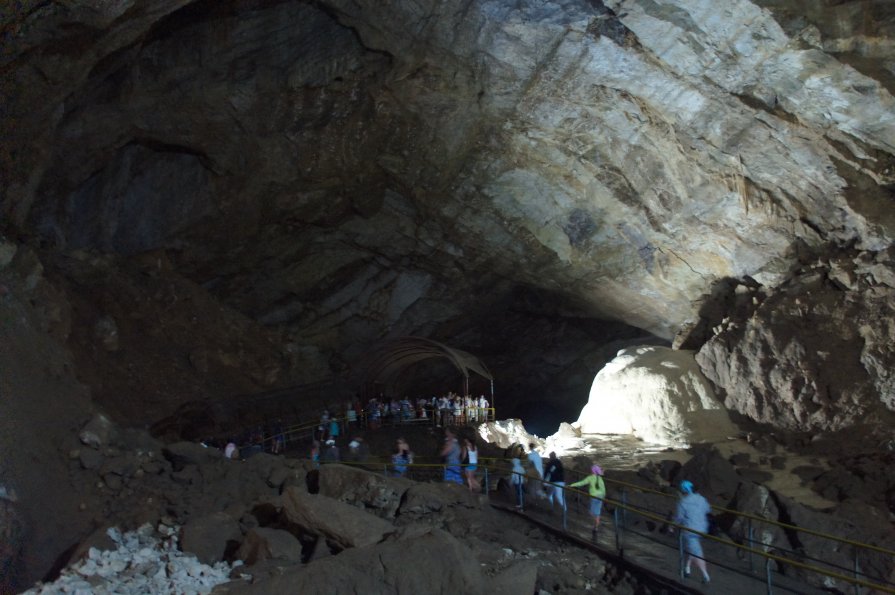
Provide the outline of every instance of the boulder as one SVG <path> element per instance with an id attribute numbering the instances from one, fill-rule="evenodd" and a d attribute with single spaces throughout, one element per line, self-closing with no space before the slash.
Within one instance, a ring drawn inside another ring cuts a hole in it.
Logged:
<path id="1" fill-rule="evenodd" d="M 100 468 L 104 460 L 103 455 L 98 451 L 94 449 L 81 449 L 79 453 L 79 461 L 82 468 L 88 470 L 94 470 Z"/>
<path id="2" fill-rule="evenodd" d="M 812 482 L 822 475 L 825 471 L 825 469 L 821 467 L 809 465 L 796 466 L 791 471 L 791 473 L 799 477 L 804 482 Z"/>
<path id="3" fill-rule="evenodd" d="M 161 453 L 163 447 L 162 443 L 145 430 L 133 428 L 125 428 L 119 430 L 117 441 L 123 449 L 137 452 L 139 454 L 153 457 Z"/>
<path id="4" fill-rule="evenodd" d="M 869 504 L 865 501 L 852 498 L 847 498 L 836 506 L 832 512 L 832 515 L 839 518 L 848 520 L 855 525 L 875 529 L 886 526 L 891 524 L 889 511 Z"/>
<path id="5" fill-rule="evenodd" d="M 291 466 L 284 464 L 272 468 L 268 474 L 266 480 L 267 485 L 280 491 L 285 487 L 289 485 L 301 485 L 305 483 L 307 472 L 304 468 L 297 466 Z"/>
<path id="6" fill-rule="evenodd" d="M 78 544 L 68 559 L 69 563 L 79 560 L 87 556 L 91 548 L 101 551 L 117 550 L 117 545 L 110 536 L 109 529 L 113 527 L 108 525 L 104 525 L 92 532 Z"/>
<path id="7" fill-rule="evenodd" d="M 79 438 L 83 444 L 87 445 L 95 449 L 99 449 L 108 445 L 110 441 L 115 435 L 116 429 L 112 421 L 104 414 L 98 413 L 86 423 L 79 433 Z"/>
<path id="8" fill-rule="evenodd" d="M 895 539 L 889 522 L 871 527 L 807 507 L 790 498 L 777 495 L 776 502 L 781 511 L 781 518 L 785 518 L 789 524 L 810 529 L 814 532 L 883 548 L 895 552 Z M 845 568 L 852 568 L 854 563 L 854 551 L 852 547 L 837 540 L 796 530 L 787 530 L 793 549 L 799 549 L 806 555 Z M 861 570 L 869 577 L 879 577 L 891 581 L 895 576 L 895 556 L 862 548 L 859 552 L 859 563 Z M 815 574 L 794 569 L 793 573 L 805 580 L 808 584 L 846 592 L 854 589 L 851 585 L 830 579 L 824 580 Z M 853 509 L 854 504 L 848 504 L 844 510 Z"/>
<path id="9" fill-rule="evenodd" d="M 425 515 L 435 512 L 441 512 L 448 508 L 455 506 L 460 506 L 472 508 L 481 508 L 488 498 L 475 494 L 471 494 L 469 490 L 455 484 L 433 483 L 414 483 L 405 492 L 398 511 L 398 516 L 414 516 Z"/>
<path id="10" fill-rule="evenodd" d="M 712 448 L 701 450 L 682 466 L 674 478 L 675 485 L 685 479 L 690 480 L 702 494 L 707 496 L 712 495 L 726 502 L 730 500 L 736 492 L 740 479 L 735 469 L 717 449 Z"/>
<path id="11" fill-rule="evenodd" d="M 488 580 L 486 591 L 493 595 L 513 595 L 535 593 L 538 574 L 538 562 L 525 560 L 517 562 L 502 570 Z"/>
<path id="12" fill-rule="evenodd" d="M 736 470 L 739 476 L 745 480 L 758 484 L 766 483 L 775 477 L 772 473 L 758 469 L 748 468 L 741 468 Z"/>
<path id="13" fill-rule="evenodd" d="M 810 432 L 839 430 L 857 423 L 892 424 L 895 407 L 895 377 L 890 373 L 895 364 L 895 353 L 891 348 L 895 327 L 887 322 L 895 305 L 895 290 L 885 282 L 894 268 L 891 251 L 878 253 L 864 252 L 845 252 L 797 271 L 789 279 L 751 307 L 732 313 L 730 323 L 722 328 L 702 347 L 696 357 L 703 372 L 718 388 L 726 406 L 756 421 L 789 430 Z"/>
<path id="14" fill-rule="evenodd" d="M 242 560 L 249 565 L 253 565 L 261 561 L 272 559 L 300 563 L 302 555 L 302 547 L 297 538 L 287 531 L 269 528 L 258 527 L 249 530 L 236 553 L 236 558 Z"/>
<path id="15" fill-rule="evenodd" d="M 699 369 L 692 352 L 655 346 L 641 346 L 624 349 L 598 373 L 593 382 L 589 399 L 574 427 L 582 433 L 621 434 L 632 434 L 647 442 L 685 447 L 691 443 L 723 439 L 738 432 L 720 401 L 716 398 L 712 386 Z"/>
<path id="16" fill-rule="evenodd" d="M 662 479 L 669 482 L 679 473 L 682 466 L 680 462 L 673 460 L 666 460 L 661 461 L 659 464 L 659 474 Z"/>
<path id="17" fill-rule="evenodd" d="M 730 456 L 729 461 L 731 464 L 738 467 L 747 465 L 751 460 L 751 455 L 748 453 L 736 453 Z"/>
<path id="18" fill-rule="evenodd" d="M 790 544 L 783 529 L 775 525 L 754 519 L 750 520 L 742 517 L 731 515 L 720 515 L 719 520 L 719 525 L 735 542 L 749 544 L 751 528 L 751 547 L 768 551 L 775 547 L 789 548 Z M 746 481 L 740 484 L 731 503 L 730 508 L 746 514 L 774 521 L 780 520 L 780 512 L 770 490 L 762 485 Z"/>
<path id="19" fill-rule="evenodd" d="M 825 498 L 829 500 L 840 501 L 850 497 L 861 498 L 867 493 L 862 479 L 843 467 L 836 467 L 818 476 L 813 483 L 813 489 Z"/>
<path id="20" fill-rule="evenodd" d="M 181 528 L 180 547 L 183 552 L 195 554 L 199 561 L 206 564 L 211 564 L 223 560 L 229 542 L 239 540 L 241 536 L 238 521 L 227 514 L 218 512 L 190 520 Z"/>
<path id="21" fill-rule="evenodd" d="M 391 540 L 372 546 L 344 551 L 337 556 L 331 556 L 316 560 L 304 566 L 287 568 L 279 575 L 269 576 L 250 584 L 242 582 L 229 583 L 215 592 L 237 595 L 251 595 L 285 593 L 311 593 L 324 592 L 330 595 L 355 595 L 359 593 L 375 593 L 380 595 L 421 593 L 444 594 L 465 593 L 470 595 L 489 593 L 491 585 L 484 580 L 476 559 L 463 544 L 446 532 L 434 529 L 419 536 L 404 540 Z"/>
<path id="22" fill-rule="evenodd" d="M 278 501 L 283 518 L 290 526 L 294 525 L 304 532 L 322 536 L 343 548 L 361 547 L 378 543 L 387 534 L 394 530 L 394 526 L 389 522 L 350 505 L 320 495 L 310 494 L 298 487 L 287 487 Z"/>
<path id="23" fill-rule="evenodd" d="M 401 501 L 402 496 L 409 487 L 416 484 L 412 481 L 400 478 L 392 478 L 365 470 L 343 465 L 329 464 L 321 467 L 319 475 L 319 495 L 327 496 L 365 509 L 384 518 L 393 519 Z"/>
<path id="24" fill-rule="evenodd" d="M 100 474 L 104 476 L 108 474 L 113 474 L 122 477 L 130 477 L 140 466 L 140 462 L 135 455 L 119 456 L 105 460 L 100 469 Z"/>
<path id="25" fill-rule="evenodd" d="M 171 462 L 175 471 L 180 471 L 187 465 L 196 465 L 223 460 L 223 455 L 218 449 L 206 447 L 200 444 L 191 442 L 177 442 L 165 446 L 162 450 L 164 457 Z"/>

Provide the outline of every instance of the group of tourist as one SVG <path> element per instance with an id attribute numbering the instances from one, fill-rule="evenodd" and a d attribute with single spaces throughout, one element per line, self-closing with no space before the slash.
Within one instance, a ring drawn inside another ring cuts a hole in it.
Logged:
<path id="1" fill-rule="evenodd" d="M 535 494 L 546 499 L 553 510 L 554 504 L 558 504 L 562 510 L 567 509 L 564 495 L 565 481 L 565 472 L 562 462 L 554 451 L 550 453 L 545 467 L 542 457 L 537 451 L 535 443 L 529 443 L 528 448 L 527 459 L 535 473 L 539 481 Z M 514 487 L 516 495 L 516 507 L 521 510 L 524 503 L 523 495 L 527 472 L 522 464 L 521 459 L 525 452 L 521 445 L 516 445 L 511 460 L 512 467 L 511 476 L 511 483 Z M 605 486 L 602 493 L 595 496 L 601 499 L 605 496 Z M 576 487 L 584 484 L 579 482 L 571 485 Z"/>
<path id="2" fill-rule="evenodd" d="M 461 442 L 456 433 L 451 428 L 446 428 L 444 442 L 440 454 L 444 463 L 444 481 L 460 484 L 466 483 L 471 492 L 480 492 L 482 487 L 476 476 L 478 465 L 478 450 L 473 440 L 464 437 Z"/>
<path id="3" fill-rule="evenodd" d="M 358 397 L 344 405 L 344 418 L 349 427 L 356 424 L 376 430 L 383 423 L 394 424 L 411 421 L 429 421 L 438 426 L 459 425 L 489 420 L 490 403 L 484 394 L 477 397 L 470 395 L 463 396 L 450 392 L 439 397 L 420 397 L 414 400 L 406 396 L 399 399 L 381 396 L 371 398 L 363 405 Z"/>
<path id="4" fill-rule="evenodd" d="M 477 477 L 479 455 L 474 438 L 460 437 L 449 425 L 459 422 L 474 422 L 489 405 L 483 395 L 480 400 L 449 393 L 433 400 L 420 399 L 413 408 L 408 399 L 394 400 L 370 399 L 365 410 L 360 409 L 359 401 L 346 408 L 345 420 L 348 427 L 366 417 L 369 429 L 379 428 L 379 420 L 392 418 L 407 419 L 437 417 L 438 425 L 445 425 L 444 440 L 440 453 L 444 468 L 443 481 L 467 486 L 471 492 L 481 492 L 482 486 Z M 534 443 L 529 443 L 527 454 L 521 444 L 514 447 L 511 457 L 510 481 L 515 493 L 517 510 L 523 510 L 525 485 L 529 474 L 522 462 L 523 456 L 538 480 L 534 495 L 547 500 L 552 511 L 556 503 L 566 511 L 565 487 L 587 488 L 590 515 L 593 523 L 591 532 L 593 541 L 597 539 L 606 489 L 601 465 L 593 464 L 589 474 L 579 481 L 566 485 L 564 466 L 555 452 L 551 452 L 545 464 Z M 709 530 L 708 517 L 711 509 L 706 499 L 697 493 L 692 482 L 685 480 L 679 483 L 681 495 L 673 517 L 674 522 L 683 527 L 681 537 L 686 555 L 684 574 L 689 577 L 693 565 L 700 571 L 704 584 L 710 581 L 698 532 L 705 533 Z M 310 458 L 318 467 L 321 462 L 364 461 L 370 453 L 362 437 L 356 436 L 348 443 L 346 454 L 341 452 L 337 442 L 342 433 L 340 421 L 324 409 L 312 442 Z M 395 441 L 390 470 L 393 476 L 404 477 L 414 462 L 414 454 L 405 438 L 401 437 Z M 282 452 L 285 447 L 281 423 L 270 428 L 271 453 Z M 232 438 L 223 449 L 225 458 L 238 458 L 241 454 Z M 260 426 L 253 430 L 252 440 L 265 441 L 264 429 Z"/>
<path id="5" fill-rule="evenodd" d="M 349 442 L 344 450 L 340 449 L 334 437 L 329 437 L 322 441 L 316 439 L 312 440 L 309 457 L 316 467 L 319 467 L 320 463 L 353 462 L 365 462 L 369 456 L 369 449 L 361 436 L 356 436 Z"/>
<path id="6" fill-rule="evenodd" d="M 712 508 L 704 497 L 696 493 L 694 484 L 687 479 L 679 483 L 680 495 L 673 517 L 674 522 L 683 527 L 681 537 L 686 557 L 683 576 L 690 577 L 692 565 L 700 571 L 703 584 L 708 584 L 710 580 L 699 533 L 707 533 L 709 529 L 708 517 Z M 555 502 L 565 511 L 566 504 L 563 492 L 566 486 L 564 467 L 555 452 L 551 452 L 545 468 L 542 458 L 535 448 L 536 444 L 530 443 L 526 458 L 540 481 L 535 491 L 536 495 L 546 498 L 552 511 Z M 569 484 L 571 488 L 586 487 L 589 498 L 589 512 L 593 523 L 591 532 L 592 540 L 596 542 L 599 532 L 603 501 L 607 497 L 602 466 L 595 464 L 590 469 L 591 473 L 579 481 Z M 510 479 L 516 496 L 516 508 L 521 511 L 524 505 L 524 489 L 528 473 L 521 460 L 525 451 L 518 444 L 511 459 L 512 466 Z"/>

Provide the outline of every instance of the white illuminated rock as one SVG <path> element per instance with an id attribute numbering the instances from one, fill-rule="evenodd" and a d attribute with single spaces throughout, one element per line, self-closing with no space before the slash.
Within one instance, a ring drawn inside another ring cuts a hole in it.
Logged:
<path id="1" fill-rule="evenodd" d="M 527 445 L 531 443 L 540 444 L 541 440 L 538 436 L 529 433 L 524 426 L 522 420 L 518 419 L 507 419 L 481 424 L 478 428 L 478 432 L 481 438 L 486 442 L 502 448 L 507 448 L 515 444 Z"/>
<path id="2" fill-rule="evenodd" d="M 683 446 L 695 442 L 723 439 L 737 432 L 725 408 L 717 399 L 711 386 L 699 369 L 692 352 L 652 346 L 625 348 L 596 375 L 592 386 L 589 399 L 573 427 L 585 434 L 632 434 L 647 442 L 675 446 Z"/>
<path id="3" fill-rule="evenodd" d="M 240 562 L 231 565 L 221 561 L 212 566 L 200 563 L 193 555 L 185 554 L 177 549 L 177 539 L 175 535 L 162 535 L 163 539 L 147 524 L 136 531 L 123 533 L 116 528 L 110 528 L 107 533 L 117 546 L 116 550 L 101 551 L 91 547 L 86 558 L 63 570 L 58 579 L 52 583 L 40 584 L 24 593 L 28 595 L 47 595 L 59 593 L 84 593 L 130 595 L 141 595 L 147 593 L 210 593 L 215 586 L 229 581 L 229 574 Z M 80 577 L 91 577 L 89 583 Z"/>

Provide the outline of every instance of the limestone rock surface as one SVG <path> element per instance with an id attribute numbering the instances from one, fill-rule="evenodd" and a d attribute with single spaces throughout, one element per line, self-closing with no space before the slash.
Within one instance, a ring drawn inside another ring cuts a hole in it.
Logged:
<path id="1" fill-rule="evenodd" d="M 339 555 L 312 562 L 306 567 L 292 567 L 281 574 L 250 584 L 231 583 L 224 587 L 224 592 L 234 595 L 260 593 L 313 592 L 322 588 L 335 595 L 365 592 L 389 594 L 410 593 L 464 593 L 483 594 L 488 592 L 477 563 L 459 541 L 448 533 L 434 529 L 414 538 L 345 551 Z"/>
<path id="2" fill-rule="evenodd" d="M 573 427 L 582 433 L 633 434 L 648 442 L 660 444 L 675 444 L 722 439 L 736 432 L 736 427 L 730 420 L 727 412 L 715 396 L 712 386 L 702 374 L 691 352 L 660 347 L 639 347 L 623 350 L 595 376 L 589 400 Z"/>
<path id="3" fill-rule="evenodd" d="M 384 477 L 380 474 L 349 466 L 328 464 L 321 467 L 319 474 L 319 494 L 339 501 L 348 503 L 366 510 L 386 519 L 393 519 L 404 494 L 415 483 L 405 479 Z"/>
<path id="4" fill-rule="evenodd" d="M 310 3 L 165 0 L 142 7 L 77 0 L 66 3 L 17 3 L 1 17 L 9 36 L 2 59 L 5 117 L 0 208 L 14 230 L 33 232 L 63 250 L 82 249 L 124 255 L 167 249 L 175 256 L 173 265 L 252 318 L 300 331 L 296 357 L 335 367 L 383 336 L 423 332 L 486 312 L 519 287 L 534 287 L 586 317 L 613 318 L 668 338 L 695 315 L 695 302 L 717 278 L 748 275 L 769 284 L 786 277 L 796 239 L 811 247 L 841 241 L 876 249 L 892 241 L 895 218 L 884 206 L 893 178 L 895 118 L 891 69 L 893 8 L 883 2 L 850 10 L 824 5 L 803 12 L 793 1 L 630 0 L 474 1 L 454 12 L 435 0 L 381 4 L 376 0 L 332 0 Z M 69 43 L 55 50 L 62 30 L 73 32 Z"/>
<path id="5" fill-rule="evenodd" d="M 361 547 L 378 543 L 388 533 L 394 530 L 392 523 L 365 512 L 353 506 L 339 502 L 323 496 L 312 495 L 298 487 L 287 487 L 283 492 L 280 501 L 284 518 L 290 523 L 308 533 L 321 536 L 343 548 Z"/>
<path id="6" fill-rule="evenodd" d="M 281 530 L 259 527 L 248 530 L 242 543 L 236 553 L 236 557 L 249 565 L 270 559 L 296 563 L 301 561 L 301 544 L 291 533 Z"/>
<path id="7" fill-rule="evenodd" d="M 724 323 L 715 328 L 716 333 L 695 356 L 706 376 L 720 389 L 725 405 L 757 421 L 795 430 L 840 430 L 855 424 L 887 422 L 895 411 L 895 357 L 890 347 L 895 336 L 895 279 L 891 278 L 895 266 L 890 251 L 876 253 L 850 252 L 820 260 L 804 267 L 788 282 L 775 289 L 738 287 L 745 298 Z"/>

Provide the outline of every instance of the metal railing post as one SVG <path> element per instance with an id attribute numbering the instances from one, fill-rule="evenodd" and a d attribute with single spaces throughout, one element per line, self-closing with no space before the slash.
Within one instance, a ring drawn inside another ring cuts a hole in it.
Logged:
<path id="1" fill-rule="evenodd" d="M 383 472 L 384 476 L 388 477 L 388 467 L 387 463 L 385 464 L 383 464 Z"/>
<path id="2" fill-rule="evenodd" d="M 854 560 L 854 574 L 856 580 L 860 580 L 860 568 L 858 559 L 858 555 L 859 551 L 857 546 L 853 544 Z M 856 584 L 854 586 L 856 595 L 861 595 L 861 590 L 860 585 Z"/>
<path id="3" fill-rule="evenodd" d="M 623 507 L 622 512 L 622 526 L 626 528 L 627 526 L 627 493 L 626 489 L 622 489 L 622 503 Z"/>
<path id="4" fill-rule="evenodd" d="M 619 514 L 619 508 L 616 506 L 613 511 L 615 531 L 615 535 L 616 549 L 620 556 L 623 556 L 623 551 L 621 545 L 621 528 L 620 519 L 623 515 Z"/>
<path id="5" fill-rule="evenodd" d="M 772 582 L 771 559 L 766 557 L 766 574 L 767 594 L 772 595 L 773 591 Z"/>
<path id="6" fill-rule="evenodd" d="M 484 468 L 484 474 L 483 493 L 487 495 L 490 491 L 489 478 L 489 471 L 487 465 Z"/>
<path id="7" fill-rule="evenodd" d="M 562 526 L 564 531 L 568 531 L 567 516 L 567 507 L 566 502 L 564 497 L 562 508 Z"/>
<path id="8" fill-rule="evenodd" d="M 685 564 L 683 532 L 680 527 L 677 529 L 678 537 L 679 563 L 679 574 L 681 579 L 686 578 L 685 573 Z"/>
<path id="9" fill-rule="evenodd" d="M 750 572 L 755 572 L 754 564 L 753 551 L 752 553 L 753 545 L 754 531 L 751 518 L 748 518 L 748 528 L 747 535 L 749 552 L 748 550 Z"/>

